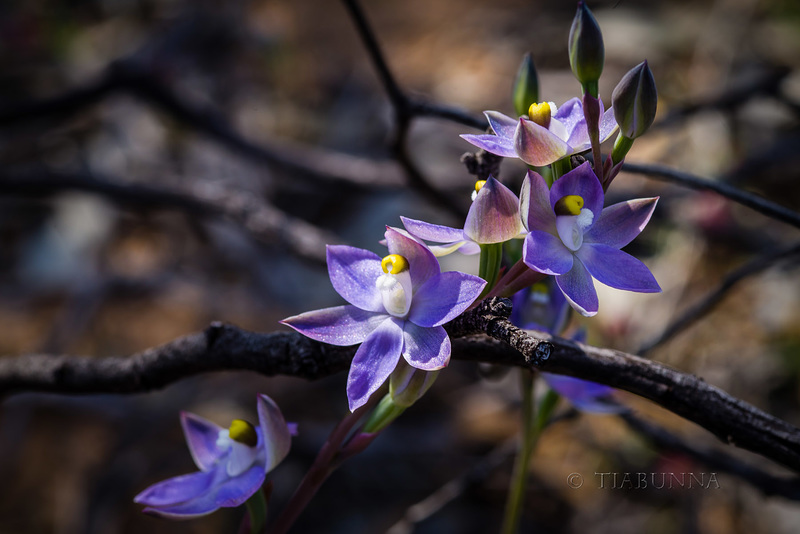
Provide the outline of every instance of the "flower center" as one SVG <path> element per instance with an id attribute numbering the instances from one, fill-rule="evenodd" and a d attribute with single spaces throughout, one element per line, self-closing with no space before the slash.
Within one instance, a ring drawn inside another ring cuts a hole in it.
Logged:
<path id="1" fill-rule="evenodd" d="M 475 184 L 474 190 L 471 195 L 472 202 L 476 199 L 477 195 L 486 183 L 486 180 L 477 180 Z"/>
<path id="2" fill-rule="evenodd" d="M 551 119 L 551 105 L 547 102 L 543 102 L 541 103 L 534 103 L 530 105 L 528 112 L 529 119 L 534 122 L 546 128 L 549 128 Z"/>
<path id="3" fill-rule="evenodd" d="M 566 247 L 572 251 L 576 251 L 581 247 L 585 230 L 591 226 L 593 221 L 594 215 L 589 209 L 583 208 L 575 215 L 558 215 L 556 218 L 556 226 L 559 236 Z"/>
<path id="4" fill-rule="evenodd" d="M 554 208 L 556 215 L 564 216 L 565 215 L 579 215 L 584 205 L 584 199 L 578 195 L 566 195 L 557 201 Z"/>
<path id="5" fill-rule="evenodd" d="M 248 422 L 240 419 L 234 419 L 229 428 L 229 437 L 233 440 L 251 447 L 255 447 L 258 441 L 258 437 L 254 426 Z"/>
<path id="6" fill-rule="evenodd" d="M 390 254 L 382 259 L 381 266 L 385 274 L 378 277 L 375 284 L 381 295 L 384 307 L 388 313 L 394 316 L 404 318 L 407 314 L 411 304 L 412 290 L 408 262 L 403 256 L 396 254 Z"/>

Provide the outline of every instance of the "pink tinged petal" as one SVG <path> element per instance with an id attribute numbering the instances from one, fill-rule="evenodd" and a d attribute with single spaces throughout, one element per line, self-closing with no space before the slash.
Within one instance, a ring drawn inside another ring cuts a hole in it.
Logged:
<path id="1" fill-rule="evenodd" d="M 395 318 L 389 318 L 382 323 L 363 343 L 356 352 L 350 368 L 347 385 L 347 394 L 350 410 L 354 411 L 366 403 L 369 398 L 385 381 L 397 365 L 403 346 L 403 336 L 402 321 Z"/>
<path id="2" fill-rule="evenodd" d="M 439 326 L 431 328 L 422 327 L 407 321 L 404 326 L 404 339 L 403 356 L 409 365 L 421 370 L 432 371 L 445 367 L 449 362 L 451 351 L 451 344 L 448 336 L 443 327 Z"/>
<path id="3" fill-rule="evenodd" d="M 441 243 L 447 243 L 460 241 L 464 241 L 464 234 L 463 229 L 458 229 L 403 217 L 401 215 L 400 219 L 408 233 L 414 237 L 419 239 Z"/>
<path id="4" fill-rule="evenodd" d="M 613 288 L 630 291 L 647 293 L 660 292 L 661 289 L 650 271 L 641 261 L 626 253 L 607 245 L 596 243 L 585 243 L 577 253 L 578 256 L 590 274 L 598 281 Z"/>
<path id="5" fill-rule="evenodd" d="M 532 121 L 520 118 L 514 138 L 514 147 L 519 157 L 527 164 L 537 166 L 545 166 L 554 162 L 570 153 L 570 148 L 565 141 L 561 139 L 547 129 Z"/>
<path id="6" fill-rule="evenodd" d="M 468 308 L 480 294 L 486 284 L 484 280 L 478 277 L 455 271 L 447 271 L 431 278 L 417 290 L 414 296 L 408 317 L 411 322 L 423 327 L 431 327 L 438 326 L 455 318 Z"/>
<path id="7" fill-rule="evenodd" d="M 472 240 L 480 244 L 501 243 L 511 239 L 518 235 L 522 229 L 519 211 L 519 199 L 511 190 L 490 176 L 477 195 L 470 208 L 465 223 L 463 233 Z"/>
<path id="8" fill-rule="evenodd" d="M 291 435 L 296 435 L 296 425 L 288 426 L 280 410 L 273 400 L 265 395 L 259 393 L 257 404 L 259 423 L 263 436 L 263 445 L 266 455 L 266 460 L 264 466 L 265 471 L 269 472 L 287 456 L 291 445 Z"/>
<path id="9" fill-rule="evenodd" d="M 440 269 L 438 261 L 431 251 L 425 246 L 409 236 L 404 235 L 398 230 L 388 226 L 385 235 L 390 254 L 398 254 L 406 258 L 409 265 L 409 269 L 412 285 L 416 289 L 421 285 L 429 278 L 439 273 Z"/>
<path id="10" fill-rule="evenodd" d="M 517 124 L 517 119 L 505 115 L 495 111 L 483 111 L 492 129 L 498 137 L 513 139 Z"/>
<path id="11" fill-rule="evenodd" d="M 225 451 L 220 450 L 216 445 L 217 439 L 223 428 L 199 416 L 186 412 L 181 412 L 181 423 L 187 444 L 193 459 L 198 468 L 203 471 L 207 471 L 211 469 Z"/>
<path id="12" fill-rule="evenodd" d="M 327 250 L 327 262 L 330 279 L 334 288 L 345 300 L 357 307 L 367 311 L 384 312 L 381 296 L 375 285 L 376 279 L 383 273 L 380 265 L 381 259 L 375 254 L 369 251 L 353 247 L 340 245 L 334 246 L 328 245 Z"/>
<path id="13" fill-rule="evenodd" d="M 481 134 L 483 135 L 462 134 L 460 137 L 475 146 L 493 154 L 503 157 L 518 157 L 514 145 L 513 138 L 506 138 L 493 135 Z"/>
<path id="14" fill-rule="evenodd" d="M 578 195 L 584 199 L 584 208 L 591 211 L 596 221 L 600 215 L 603 207 L 604 195 L 602 187 L 593 171 L 589 162 L 584 162 L 583 164 L 564 175 L 553 183 L 549 196 L 551 208 L 554 211 L 555 204 L 563 197 L 569 195 Z"/>
<path id="15" fill-rule="evenodd" d="M 568 273 L 554 277 L 558 286 L 573 308 L 582 315 L 588 317 L 596 315 L 598 308 L 598 301 L 592 278 L 587 270 L 578 258 L 575 258 L 572 269 Z"/>
<path id="16" fill-rule="evenodd" d="M 556 217 L 553 208 L 550 203 L 550 194 L 548 186 L 542 177 L 536 172 L 529 170 L 526 177 L 523 182 L 520 194 L 520 212 L 522 220 L 527 226 L 527 230 L 543 230 L 551 233 L 555 231 L 555 223 Z"/>
<path id="17" fill-rule="evenodd" d="M 603 142 L 607 140 L 617 131 L 618 127 L 612 106 L 602 114 L 599 124 L 599 133 L 600 141 Z M 601 110 L 602 108 L 602 102 L 601 104 Z"/>
<path id="18" fill-rule="evenodd" d="M 261 487 L 265 478 L 265 470 L 259 466 L 254 466 L 240 476 L 224 480 L 201 495 L 185 502 L 171 506 L 155 508 L 146 508 L 144 512 L 164 517 L 176 519 L 186 519 L 208 514 L 222 507 L 236 507 L 241 505 Z"/>
<path id="19" fill-rule="evenodd" d="M 149 487 L 132 499 L 137 503 L 155 507 L 168 506 L 188 501 L 208 491 L 218 479 L 223 470 L 221 468 L 215 471 L 203 471 L 175 477 L 160 482 Z"/>
<path id="20" fill-rule="evenodd" d="M 561 275 L 573 268 L 574 259 L 573 255 L 563 244 L 559 238 L 543 231 L 533 230 L 525 239 L 523 250 L 523 260 L 526 265 L 535 271 L 550 275 Z"/>
<path id="21" fill-rule="evenodd" d="M 381 313 L 366 311 L 351 305 L 346 305 L 311 311 L 284 319 L 280 322 L 312 339 L 333 345 L 346 346 L 360 343 L 386 319 L 386 314 L 381 303 Z"/>
<path id="22" fill-rule="evenodd" d="M 644 228 L 649 221 L 657 203 L 658 197 L 653 198 L 635 199 L 615 204 L 602 210 L 599 218 L 595 220 L 593 225 L 584 236 L 585 242 L 601 243 L 616 248 L 622 248 L 633 240 Z"/>

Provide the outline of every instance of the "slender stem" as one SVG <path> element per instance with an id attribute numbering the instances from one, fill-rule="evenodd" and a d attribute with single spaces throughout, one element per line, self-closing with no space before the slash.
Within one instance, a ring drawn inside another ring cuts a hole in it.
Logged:
<path id="1" fill-rule="evenodd" d="M 521 385 L 523 394 L 522 403 L 522 425 L 521 442 L 514 465 L 505 512 L 503 524 L 501 531 L 504 534 L 515 534 L 518 529 L 527 482 L 528 469 L 530 458 L 537 440 L 537 434 L 538 426 L 535 419 L 534 379 L 535 374 L 527 370 L 520 370 Z"/>
<path id="2" fill-rule="evenodd" d="M 489 244 L 480 244 L 480 250 L 479 276 L 488 282 L 482 293 L 477 300 L 481 300 L 494 288 L 499 276 L 502 258 L 502 243 L 493 243 Z"/>
<path id="3" fill-rule="evenodd" d="M 250 520 L 250 534 L 261 534 L 264 530 L 266 522 L 267 512 L 267 503 L 263 492 L 260 488 L 245 502 Z"/>
<path id="4" fill-rule="evenodd" d="M 406 406 L 397 405 L 393 400 L 390 394 L 386 394 L 372 413 L 361 431 L 364 433 L 376 433 L 381 431 L 405 411 Z"/>
<path id="5" fill-rule="evenodd" d="M 552 163 L 551 166 L 553 181 L 554 182 L 562 176 L 571 170 L 570 157 L 566 157 Z"/>
<path id="6" fill-rule="evenodd" d="M 623 161 L 629 151 L 633 145 L 634 140 L 625 136 L 621 133 L 619 133 L 615 141 L 611 156 L 613 166 L 614 165 Z"/>
<path id="7" fill-rule="evenodd" d="M 600 104 L 598 99 L 591 94 L 585 93 L 583 97 L 583 109 L 586 122 L 588 135 L 591 143 L 591 147 L 594 164 L 594 170 L 600 182 L 604 183 L 604 171 L 600 148 L 599 128 L 600 112 Z"/>

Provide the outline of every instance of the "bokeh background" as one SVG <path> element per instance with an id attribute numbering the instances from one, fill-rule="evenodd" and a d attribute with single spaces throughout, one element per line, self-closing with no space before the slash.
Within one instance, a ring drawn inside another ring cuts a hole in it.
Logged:
<path id="1" fill-rule="evenodd" d="M 342 3 L 313 0 L 228 1 L 104 0 L 74 2 L 9 0 L 0 5 L 0 354 L 6 357 L 38 352 L 98 357 L 133 354 L 222 320 L 259 332 L 280 330 L 279 318 L 340 302 L 313 250 L 297 256 L 297 220 L 305 221 L 333 240 L 376 250 L 386 224 L 399 225 L 399 214 L 455 226 L 462 223 L 409 187 L 360 187 L 269 162 L 186 121 L 167 106 L 125 89 L 97 93 L 38 116 L 26 114 L 25 103 L 66 95 L 99 84 L 111 70 L 133 65 L 189 105 L 229 124 L 245 140 L 307 164 L 329 165 L 331 154 L 378 161 L 388 176 L 404 176 L 391 160 L 392 108 Z M 181 438 L 178 412 L 185 409 L 225 425 L 233 418 L 255 419 L 255 393 L 268 393 L 301 428 L 290 456 L 273 474 L 272 518 L 283 507 L 335 422 L 346 413 L 345 374 L 314 382 L 233 372 L 188 378 L 157 392 L 136 395 L 66 396 L 20 393 L 4 398 L 0 417 L 0 533 L 235 532 L 242 511 L 225 510 L 199 520 L 176 524 L 142 515 L 131 498 L 156 481 L 195 469 Z M 790 0 L 642 1 L 589 2 L 604 30 L 607 64 L 599 87 L 606 103 L 621 74 L 645 58 L 656 76 L 660 96 L 658 124 L 632 150 L 629 161 L 659 163 L 728 182 L 796 209 L 800 204 L 800 5 Z M 496 532 L 501 520 L 520 405 L 516 374 L 455 361 L 430 392 L 363 454 L 347 462 L 325 485 L 296 525 L 296 532 Z M 719 488 L 646 490 L 600 489 L 594 472 L 711 473 L 693 458 L 658 449 L 615 416 L 570 415 L 547 429 L 533 462 L 522 532 L 789 533 L 800 525 L 800 505 L 784 498 L 769 498 L 732 475 L 718 473 Z M 400 85 L 411 93 L 477 113 L 488 108 L 511 114 L 510 88 L 520 59 L 530 50 L 539 70 L 543 98 L 560 103 L 580 93 L 567 60 L 567 37 L 575 6 L 573 2 L 525 0 L 363 0 L 364 8 Z M 662 196 L 656 216 L 642 236 L 627 250 L 646 261 L 665 291 L 645 296 L 602 289 L 600 314 L 584 323 L 591 343 L 634 352 L 741 264 L 797 240 L 797 230 L 707 193 L 703 194 L 623 173 L 609 190 L 609 202 L 640 196 Z M 703 319 L 649 355 L 693 374 L 795 425 L 800 424 L 800 281 L 796 256 L 740 283 Z M 276 206 L 290 228 L 256 233 L 237 219 L 63 187 L 67 179 L 95 178 L 127 186 L 153 186 L 208 200 L 231 194 Z M 466 207 L 474 181 L 458 158 L 471 148 L 456 135 L 476 131 L 438 119 L 417 119 L 407 137 L 411 158 L 435 186 Z M 695 445 L 726 448 L 705 431 L 629 394 L 619 393 L 620 401 Z M 458 497 L 415 523 L 411 507 L 454 479 L 464 481 Z M 523 168 L 506 161 L 499 176 L 510 185 L 521 182 Z M 755 455 L 740 454 L 743 461 L 779 474 L 786 472 Z M 476 272 L 475 260 L 451 259 L 447 267 Z M 569 489 L 566 476 L 577 471 L 587 480 L 581 489 Z M 570 414 L 565 401 L 557 413 Z"/>

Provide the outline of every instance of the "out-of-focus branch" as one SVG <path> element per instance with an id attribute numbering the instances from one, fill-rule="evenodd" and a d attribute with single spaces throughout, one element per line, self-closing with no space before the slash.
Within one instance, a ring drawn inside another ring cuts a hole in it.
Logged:
<path id="1" fill-rule="evenodd" d="M 69 190 L 90 192 L 102 195 L 117 203 L 144 209 L 176 209 L 194 216 L 225 218 L 241 226 L 261 243 L 279 243 L 291 250 L 300 257 L 318 263 L 325 263 L 325 244 L 340 242 L 338 238 L 300 219 L 292 217 L 256 196 L 219 187 L 187 192 L 173 191 L 148 185 L 119 182 L 84 174 L 42 171 L 28 174 L 15 176 L 0 174 L 0 195 L 19 195 L 33 197 L 49 196 L 56 193 Z"/>
<path id="2" fill-rule="evenodd" d="M 717 288 L 688 309 L 665 328 L 663 332 L 653 339 L 643 344 L 637 352 L 641 356 L 664 343 L 690 326 L 713 309 L 724 298 L 727 293 L 743 280 L 759 273 L 780 261 L 800 254 L 800 243 L 796 243 L 791 246 L 779 249 L 773 252 L 754 259 L 728 274 Z"/>
<path id="3" fill-rule="evenodd" d="M 693 189 L 709 190 L 752 209 L 769 217 L 800 228 L 800 214 L 794 211 L 758 196 L 729 185 L 723 182 L 710 180 L 685 172 L 660 165 L 651 165 L 625 162 L 622 167 L 623 171 L 646 176 L 654 179 L 676 184 Z"/>
<path id="4" fill-rule="evenodd" d="M 707 429 L 725 442 L 755 452 L 800 472 L 800 430 L 706 383 L 698 377 L 680 372 L 661 364 L 618 351 L 575 343 L 540 332 L 524 331 L 509 323 L 510 303 L 507 299 L 490 299 L 446 326 L 455 339 L 453 357 L 459 359 L 525 367 L 587 379 L 639 395 Z M 66 394 L 93 393 L 129 393 L 147 391 L 198 373 L 225 370 L 251 370 L 270 376 L 278 374 L 313 379 L 323 377 L 345 369 L 355 351 L 354 347 L 336 347 L 316 342 L 294 333 L 257 334 L 222 324 L 214 324 L 203 332 L 189 335 L 166 344 L 129 357 L 93 358 L 68 356 L 32 355 L 0 358 L 0 396 L 23 391 L 42 391 Z"/>

